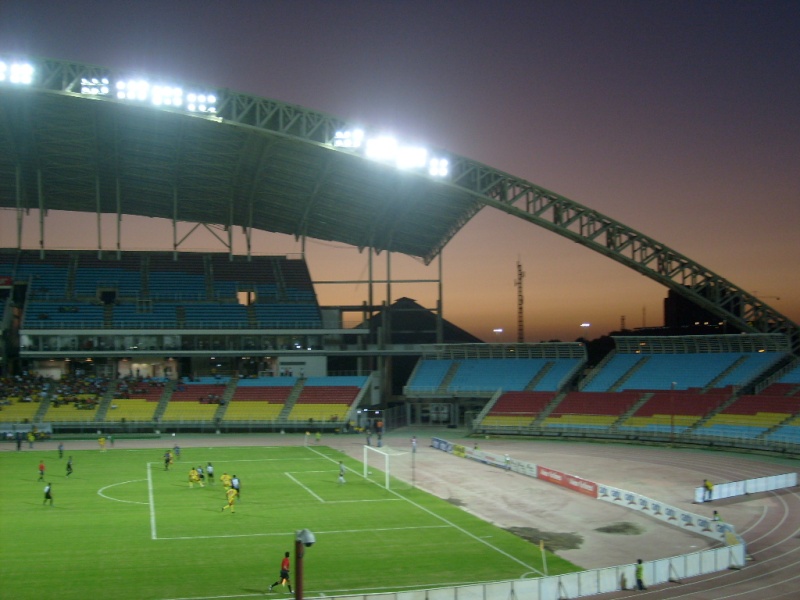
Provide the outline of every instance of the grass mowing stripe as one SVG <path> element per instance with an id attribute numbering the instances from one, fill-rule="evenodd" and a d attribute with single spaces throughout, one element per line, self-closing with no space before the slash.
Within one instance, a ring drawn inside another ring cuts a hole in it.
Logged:
<path id="1" fill-rule="evenodd" d="M 152 463 L 147 462 L 147 468 L 148 499 L 150 515 L 151 535 L 151 539 L 155 540 L 159 538 L 157 536 L 156 523 L 155 508 L 152 477 Z"/>

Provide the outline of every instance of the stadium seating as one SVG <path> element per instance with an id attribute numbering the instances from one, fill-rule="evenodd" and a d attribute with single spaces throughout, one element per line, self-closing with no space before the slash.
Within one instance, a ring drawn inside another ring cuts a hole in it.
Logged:
<path id="1" fill-rule="evenodd" d="M 139 398 L 123 399 L 114 399 L 106 415 L 105 421 L 110 423 L 129 422 L 127 423 L 145 422 L 149 422 L 153 420 L 158 404 L 157 402 Z"/>

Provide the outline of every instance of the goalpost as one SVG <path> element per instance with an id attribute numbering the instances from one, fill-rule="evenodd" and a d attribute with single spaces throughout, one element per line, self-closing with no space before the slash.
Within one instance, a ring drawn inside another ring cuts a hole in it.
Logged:
<path id="1" fill-rule="evenodd" d="M 364 445 L 363 464 L 363 475 L 365 479 L 369 479 L 387 489 L 409 489 L 413 487 L 414 477 L 414 470 L 413 457 L 408 451 L 393 449 L 387 446 L 379 447 Z M 373 470 L 383 470 L 383 482 L 376 472 L 373 476 Z"/>

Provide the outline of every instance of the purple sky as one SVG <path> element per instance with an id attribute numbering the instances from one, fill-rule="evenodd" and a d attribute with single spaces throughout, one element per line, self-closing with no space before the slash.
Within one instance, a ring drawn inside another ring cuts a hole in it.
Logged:
<path id="1" fill-rule="evenodd" d="M 449 150 L 536 183 L 601 212 L 664 243 L 766 301 L 797 323 L 800 317 L 800 2 L 632 2 L 322 1 L 131 2 L 3 0 L 0 4 L 0 51 L 84 62 L 183 82 L 207 84 L 283 101 L 383 128 L 407 140 Z M 597 336 L 619 328 L 623 315 L 628 328 L 661 325 L 666 288 L 560 236 L 487 208 L 457 235 L 444 251 L 445 317 L 488 341 L 494 328 L 504 328 L 500 341 L 516 340 L 516 261 L 523 264 L 526 341 Z M 313 278 L 321 280 L 365 277 L 367 257 L 335 244 L 310 241 L 306 249 Z M 95 217 L 60 215 L 48 221 L 47 240 L 51 247 L 94 247 Z M 129 249 L 166 249 L 172 234 L 154 220 L 125 218 L 122 245 Z M 353 303 L 366 299 L 365 285 L 319 286 L 322 304 Z M 433 278 L 437 271 L 406 257 L 392 256 L 393 277 Z M 287 254 L 301 250 L 290 237 L 260 234 L 255 245 L 258 252 Z M 393 285 L 392 297 L 408 296 L 433 307 L 436 286 Z M 0 212 L 2 244 L 15 244 L 13 212 Z M 223 250 L 199 234 L 185 248 Z M 36 218 L 26 225 L 26 242 L 37 244 Z M 103 242 L 114 245 L 110 218 Z M 591 321 L 588 332 L 578 326 Z"/>

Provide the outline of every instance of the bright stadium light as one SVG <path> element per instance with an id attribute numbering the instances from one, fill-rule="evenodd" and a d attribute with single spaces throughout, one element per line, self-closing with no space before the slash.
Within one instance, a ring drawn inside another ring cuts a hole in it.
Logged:
<path id="1" fill-rule="evenodd" d="M 393 161 L 396 157 L 398 146 L 397 140 L 388 136 L 381 136 L 373 138 L 366 139 L 365 150 L 365 156 L 373 160 L 388 162 Z"/>
<path id="2" fill-rule="evenodd" d="M 407 147 L 399 147 L 396 154 L 396 164 L 399 169 L 420 169 L 424 168 L 427 162 L 428 153 L 426 149 L 419 147 Z"/>
<path id="3" fill-rule="evenodd" d="M 34 68 L 30 63 L 21 63 L 17 62 L 7 63 L 0 60 L 0 82 L 9 82 L 13 84 L 30 84 L 33 82 Z"/>
<path id="4" fill-rule="evenodd" d="M 350 148 L 356 149 L 362 146 L 364 139 L 364 131 L 360 129 L 337 131 L 334 136 L 333 147 Z"/>
<path id="5" fill-rule="evenodd" d="M 427 171 L 430 176 L 440 178 L 449 176 L 449 162 L 442 158 L 431 158 L 428 150 L 419 146 L 402 145 L 396 138 L 387 135 L 367 136 L 363 130 L 358 129 L 336 131 L 330 144 L 335 148 L 358 151 L 371 160 L 392 164 L 397 168 L 407 170 Z"/>
<path id="6" fill-rule="evenodd" d="M 434 177 L 443 178 L 449 176 L 449 162 L 447 159 L 439 158 L 432 158 L 428 164 L 428 171 L 430 176 Z"/>
<path id="7" fill-rule="evenodd" d="M 104 96 L 110 94 L 109 80 L 106 78 L 84 78 L 81 79 L 81 93 L 88 95 L 100 95 Z"/>
<path id="8" fill-rule="evenodd" d="M 173 107 L 184 108 L 190 112 L 216 113 L 216 95 L 209 93 L 185 92 L 181 87 L 177 86 L 161 84 L 151 84 L 147 81 L 141 80 L 121 80 L 116 82 L 116 97 L 121 100 L 133 100 L 143 102 L 149 102 L 158 107 Z"/>

